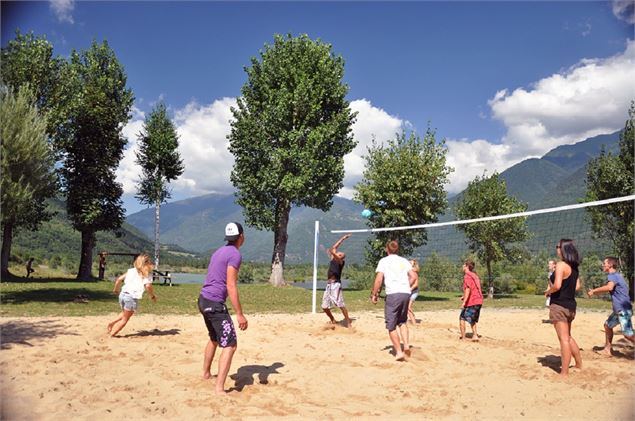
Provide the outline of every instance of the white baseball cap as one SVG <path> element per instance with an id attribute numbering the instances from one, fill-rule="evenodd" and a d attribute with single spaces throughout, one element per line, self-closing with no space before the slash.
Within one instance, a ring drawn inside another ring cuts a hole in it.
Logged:
<path id="1" fill-rule="evenodd" d="M 242 235 L 243 231 L 243 228 L 241 224 L 237 222 L 231 222 L 226 225 L 225 230 L 225 240 L 228 241 L 234 241 L 238 239 L 241 233 Z"/>

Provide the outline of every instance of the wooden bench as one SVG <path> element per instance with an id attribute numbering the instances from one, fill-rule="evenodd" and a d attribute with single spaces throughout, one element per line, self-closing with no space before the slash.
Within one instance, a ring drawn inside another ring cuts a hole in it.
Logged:
<path id="1" fill-rule="evenodd" d="M 163 272 L 157 270 L 153 270 L 153 283 L 160 280 L 162 277 L 163 279 L 163 285 L 169 284 L 169 286 L 172 286 L 172 280 L 171 275 L 169 271 L 165 271 Z"/>

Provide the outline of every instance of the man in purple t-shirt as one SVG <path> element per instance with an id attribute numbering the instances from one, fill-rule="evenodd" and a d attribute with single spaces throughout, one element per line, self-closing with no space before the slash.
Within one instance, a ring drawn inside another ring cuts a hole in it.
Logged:
<path id="1" fill-rule="evenodd" d="M 204 352 L 203 379 L 211 378 L 211 365 L 217 346 L 222 347 L 215 389 L 217 394 L 225 394 L 224 384 L 230 368 L 232 359 L 237 347 L 237 338 L 233 323 L 226 306 L 225 301 L 228 296 L 235 311 L 240 330 L 247 330 L 248 323 L 243 313 L 239 298 L 237 286 L 238 274 L 242 259 L 239 249 L 245 241 L 242 224 L 235 222 L 231 222 L 225 226 L 225 239 L 228 243 L 217 250 L 211 257 L 206 278 L 198 300 L 198 307 L 204 319 L 210 338 Z"/>

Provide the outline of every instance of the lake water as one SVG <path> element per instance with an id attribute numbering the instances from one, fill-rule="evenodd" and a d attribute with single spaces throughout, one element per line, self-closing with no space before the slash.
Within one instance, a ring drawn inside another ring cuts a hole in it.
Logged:
<path id="1" fill-rule="evenodd" d="M 171 273 L 172 281 L 173 284 L 198 284 L 202 285 L 204 281 L 206 274 L 178 273 Z M 304 282 L 297 282 L 292 284 L 292 286 L 298 287 L 310 290 L 313 288 L 313 280 L 308 280 Z M 326 286 L 326 281 L 317 281 L 317 290 L 324 290 Z M 343 279 L 342 284 L 343 288 L 348 288 L 350 284 L 350 280 Z M 156 283 L 162 284 L 163 280 L 162 278 Z"/>

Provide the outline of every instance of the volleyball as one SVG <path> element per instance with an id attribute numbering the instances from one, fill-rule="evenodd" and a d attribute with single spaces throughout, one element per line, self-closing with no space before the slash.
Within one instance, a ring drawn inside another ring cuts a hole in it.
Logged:
<path id="1" fill-rule="evenodd" d="M 364 209 L 361 213 L 362 217 L 367 218 L 371 216 L 372 212 L 368 209 Z"/>

